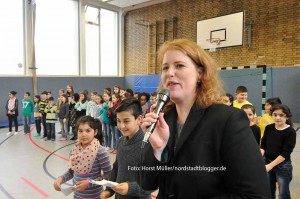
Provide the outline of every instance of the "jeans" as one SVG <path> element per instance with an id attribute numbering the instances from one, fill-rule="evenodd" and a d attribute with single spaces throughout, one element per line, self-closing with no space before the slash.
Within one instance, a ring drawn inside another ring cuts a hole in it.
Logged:
<path id="1" fill-rule="evenodd" d="M 18 130 L 18 124 L 17 115 L 13 114 L 13 115 L 8 114 L 7 117 L 8 115 L 9 125 L 9 132 L 12 132 L 12 121 L 14 121 L 15 129 L 16 133 Z"/>
<path id="2" fill-rule="evenodd" d="M 41 132 L 41 118 L 35 118 L 35 122 L 36 128 L 37 133 L 40 134 Z"/>
<path id="3" fill-rule="evenodd" d="M 111 125 L 112 134 L 113 140 L 113 149 L 116 149 L 119 139 L 121 136 L 121 134 L 118 128 L 116 127 L 118 126 L 113 126 Z"/>
<path id="4" fill-rule="evenodd" d="M 289 199 L 291 198 L 290 194 L 289 185 L 292 179 L 292 172 L 293 168 L 290 160 L 289 160 L 281 163 L 268 172 L 268 177 L 270 185 L 272 198 L 276 198 L 275 194 L 276 190 L 276 181 L 278 182 L 279 194 L 279 199 Z M 271 161 L 267 161 L 267 163 L 269 162 Z"/>
<path id="5" fill-rule="evenodd" d="M 31 116 L 24 116 L 23 119 L 24 129 L 24 133 L 30 133 L 30 128 L 31 120 Z"/>
<path id="6" fill-rule="evenodd" d="M 69 119 L 66 119 L 66 121 L 64 124 L 63 119 L 59 119 L 59 120 L 61 127 L 62 136 L 63 138 L 67 138 L 68 132 L 68 125 Z"/>
<path id="7" fill-rule="evenodd" d="M 50 141 L 50 139 L 55 139 L 55 123 L 46 123 L 48 132 L 47 133 L 47 137 Z"/>
<path id="8" fill-rule="evenodd" d="M 103 128 L 105 135 L 105 143 L 106 147 L 111 147 L 111 136 L 112 138 L 111 133 L 110 123 L 108 122 L 103 122 Z"/>

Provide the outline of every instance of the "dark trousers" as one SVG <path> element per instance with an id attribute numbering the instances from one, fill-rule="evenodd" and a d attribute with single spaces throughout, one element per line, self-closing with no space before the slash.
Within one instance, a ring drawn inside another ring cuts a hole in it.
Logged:
<path id="1" fill-rule="evenodd" d="M 8 114 L 7 117 L 8 115 L 9 125 L 9 132 L 12 132 L 12 121 L 14 121 L 15 129 L 16 133 L 18 130 L 18 123 L 17 116 L 15 114 L 11 115 Z"/>
<path id="2" fill-rule="evenodd" d="M 39 118 L 35 118 L 35 122 L 37 134 L 38 132 L 40 135 L 41 131 L 41 120 L 43 119 Z"/>
<path id="3" fill-rule="evenodd" d="M 55 139 L 55 123 L 48 123 L 46 124 L 47 126 L 47 130 L 48 130 L 47 134 L 47 138 L 50 139 Z"/>
<path id="4" fill-rule="evenodd" d="M 48 130 L 47 132 L 46 118 L 46 115 L 43 115 L 42 118 L 42 124 L 44 129 L 44 133 L 43 137 L 47 137 L 48 133 L 47 135 Z"/>

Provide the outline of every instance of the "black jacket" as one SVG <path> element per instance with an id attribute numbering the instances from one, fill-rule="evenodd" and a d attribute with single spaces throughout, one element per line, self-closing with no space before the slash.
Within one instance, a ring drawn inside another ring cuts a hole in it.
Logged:
<path id="1" fill-rule="evenodd" d="M 173 198 L 182 199 L 219 198 L 270 198 L 270 190 L 267 178 L 267 174 L 263 160 L 256 142 L 249 126 L 249 122 L 245 113 L 241 110 L 223 105 L 213 105 L 206 109 L 201 109 L 194 106 L 191 109 L 183 128 L 175 150 L 174 148 L 175 136 L 177 129 L 177 113 L 175 107 L 165 114 L 165 118 L 170 128 L 170 137 L 166 149 L 168 158 L 166 163 L 159 162 L 155 158 L 150 144 L 148 144 L 143 152 L 143 161 L 141 165 L 149 167 L 156 167 L 155 172 L 143 170 L 142 188 L 145 190 L 151 190 L 159 188 L 158 199 Z M 221 170 L 212 172 L 208 170 L 216 168 L 221 169 L 227 168 L 225 171 Z M 163 168 L 171 169 L 173 171 L 157 171 Z"/>
<path id="2" fill-rule="evenodd" d="M 18 116 L 18 99 L 15 99 L 15 104 L 14 109 L 13 109 L 9 111 L 14 111 L 15 112 L 15 116 Z M 6 111 L 6 115 L 8 115 L 8 112 L 7 114 L 8 110 L 9 99 L 8 99 L 5 107 Z"/>

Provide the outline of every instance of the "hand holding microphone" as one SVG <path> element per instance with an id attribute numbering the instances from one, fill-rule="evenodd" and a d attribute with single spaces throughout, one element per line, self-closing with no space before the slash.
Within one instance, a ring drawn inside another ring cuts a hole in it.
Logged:
<path id="1" fill-rule="evenodd" d="M 158 93 L 157 98 L 157 102 L 156 102 L 154 111 L 146 115 L 146 116 L 143 120 L 142 128 L 143 126 L 145 129 L 145 125 L 149 125 L 149 121 L 152 124 L 146 129 L 145 134 L 143 141 L 142 148 L 144 147 L 145 143 L 148 143 L 148 140 L 151 134 L 153 133 L 153 134 L 150 141 L 153 148 L 155 151 L 155 148 L 159 149 L 165 146 L 169 137 L 169 128 L 161 114 L 161 118 L 159 116 L 164 107 L 167 103 L 170 97 L 170 91 L 165 89 L 163 89 Z M 158 125 L 156 129 L 156 127 L 157 123 Z"/>

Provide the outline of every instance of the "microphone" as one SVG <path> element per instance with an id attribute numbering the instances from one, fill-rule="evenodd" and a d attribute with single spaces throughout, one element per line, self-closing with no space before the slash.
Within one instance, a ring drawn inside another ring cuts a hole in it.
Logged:
<path id="1" fill-rule="evenodd" d="M 165 105 L 166 105 L 170 98 L 170 91 L 166 89 L 163 89 L 158 92 L 156 100 L 157 98 L 156 106 L 154 112 L 154 113 L 158 116 L 163 109 Z M 156 122 L 151 124 L 147 129 L 145 133 L 142 145 L 142 148 L 144 148 L 145 143 L 148 143 L 148 140 L 151 134 L 154 130 L 156 126 L 157 120 Z"/>

